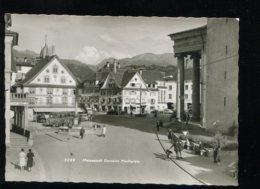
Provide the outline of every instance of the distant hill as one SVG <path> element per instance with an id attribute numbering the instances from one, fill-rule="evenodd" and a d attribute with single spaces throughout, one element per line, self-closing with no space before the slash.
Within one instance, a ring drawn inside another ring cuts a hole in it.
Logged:
<path id="1" fill-rule="evenodd" d="M 15 49 L 13 49 L 13 53 L 14 57 L 17 57 L 22 58 L 27 57 L 29 59 L 35 58 L 39 56 L 39 54 L 33 51 L 29 50 L 19 51 Z"/>
<path id="2" fill-rule="evenodd" d="M 137 55 L 131 58 L 125 58 L 117 60 L 119 62 L 122 67 L 131 66 L 129 65 L 146 66 L 158 65 L 161 66 L 167 66 L 171 65 L 176 66 L 177 64 L 177 60 L 174 56 L 173 53 L 155 54 L 151 53 L 145 53 L 143 54 Z M 107 58 L 109 59 L 105 59 L 98 64 L 98 68 L 100 68 L 102 67 L 108 62 L 112 63 L 114 60 L 114 58 Z"/>
<path id="3" fill-rule="evenodd" d="M 20 50 L 13 49 L 13 53 L 14 57 L 18 57 L 22 58 L 26 57 L 28 60 L 33 59 L 37 57 L 39 57 L 39 53 L 33 52 L 35 51 L 28 50 L 18 51 Z M 71 59 L 62 59 L 61 57 L 61 59 L 66 65 L 70 65 L 78 66 L 82 67 L 83 64 L 83 67 L 87 67 L 86 66 L 90 68 L 91 70 L 96 71 L 96 66 L 83 63 L 77 60 Z M 71 67 L 73 66 L 69 66 Z"/>

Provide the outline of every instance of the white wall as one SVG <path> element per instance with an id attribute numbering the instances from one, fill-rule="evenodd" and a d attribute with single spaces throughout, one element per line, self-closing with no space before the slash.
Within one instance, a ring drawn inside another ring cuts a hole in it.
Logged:
<path id="1" fill-rule="evenodd" d="M 33 84 L 42 84 L 59 85 L 64 85 L 64 86 L 68 85 L 72 86 L 76 86 L 76 82 L 74 79 L 63 66 L 57 59 L 53 59 L 51 63 L 47 64 L 49 65 L 43 69 L 40 74 L 33 79 L 30 83 Z M 49 83 L 45 83 L 44 81 L 44 77 L 49 75 L 50 81 Z M 58 68 L 58 73 L 53 73 L 53 67 L 56 65 Z M 67 78 L 65 83 L 61 83 L 61 77 Z"/>

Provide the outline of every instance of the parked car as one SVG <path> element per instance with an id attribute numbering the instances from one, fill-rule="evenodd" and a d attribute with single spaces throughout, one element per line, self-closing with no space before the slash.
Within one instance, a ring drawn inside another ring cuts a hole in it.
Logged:
<path id="1" fill-rule="evenodd" d="M 169 109 L 166 109 L 162 112 L 165 114 L 173 114 L 174 111 Z"/>
<path id="2" fill-rule="evenodd" d="M 42 115 L 37 115 L 37 119 L 36 117 L 37 122 L 42 123 L 46 123 L 46 118 L 44 114 L 40 114 Z"/>

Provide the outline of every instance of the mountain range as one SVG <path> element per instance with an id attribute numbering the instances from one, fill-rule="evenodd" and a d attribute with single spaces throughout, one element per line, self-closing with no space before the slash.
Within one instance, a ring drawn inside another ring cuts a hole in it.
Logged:
<path id="1" fill-rule="evenodd" d="M 149 66 L 156 65 L 164 67 L 167 66 L 171 65 L 175 66 L 177 65 L 177 61 L 175 57 L 174 59 L 173 53 L 156 54 L 150 53 L 145 53 L 143 54 L 137 55 L 130 58 L 126 58 L 120 59 L 117 60 L 123 68 L 124 67 L 133 65 L 138 66 Z M 97 66 L 99 68 L 103 67 L 107 62 L 112 63 L 114 62 L 114 58 L 103 59 Z"/>
<path id="2" fill-rule="evenodd" d="M 133 57 L 129 58 L 118 59 L 117 61 L 119 62 L 121 67 L 125 67 L 131 69 L 136 69 L 140 68 L 150 70 L 156 70 L 165 72 L 166 75 L 173 75 L 174 79 L 176 79 L 177 67 L 177 60 L 174 56 L 173 53 L 155 54 L 151 53 L 145 53 L 143 54 L 137 55 Z M 82 70 L 79 68 L 86 67 L 87 67 L 94 71 L 95 71 L 103 67 L 107 62 L 112 63 L 113 63 L 115 59 L 111 57 L 112 58 L 105 59 L 96 65 L 94 65 L 86 64 L 80 61 L 73 59 L 61 59 L 65 64 L 72 68 L 76 70 Z M 39 54 L 33 51 L 29 50 L 25 50 L 21 51 L 14 49 L 12 54 L 16 57 L 27 57 L 27 59 L 32 59 L 40 56 L 39 55 Z M 187 74 L 184 75 L 191 75 L 190 68 L 187 69 Z"/>

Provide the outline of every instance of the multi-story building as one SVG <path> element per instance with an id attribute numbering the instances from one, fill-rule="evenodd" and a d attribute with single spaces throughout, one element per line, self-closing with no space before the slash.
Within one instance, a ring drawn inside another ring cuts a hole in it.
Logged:
<path id="1" fill-rule="evenodd" d="M 185 80 L 184 85 L 184 109 L 185 111 L 190 110 L 192 110 L 192 80 Z"/>
<path id="2" fill-rule="evenodd" d="M 85 80 L 81 90 L 81 103 L 85 105 L 85 107 L 91 107 L 97 110 L 102 111 L 110 111 L 112 110 L 118 113 L 122 112 L 139 114 L 148 113 L 154 110 L 163 110 L 167 108 L 166 99 L 166 94 L 167 88 L 165 84 L 164 78 L 164 74 L 160 72 L 156 71 L 140 70 L 128 70 L 120 68 L 120 64 L 114 60 L 114 63 L 108 63 L 96 73 L 96 77 L 86 81 Z"/>
<path id="3" fill-rule="evenodd" d="M 218 126 L 223 130 L 226 130 L 232 126 L 238 125 L 238 43 L 239 26 L 238 21 L 234 18 L 219 18 L 215 19 L 207 19 L 207 25 L 201 27 L 172 34 L 169 35 L 174 42 L 174 52 L 177 59 L 178 68 L 177 91 L 177 117 L 181 120 L 183 119 L 184 107 L 184 97 L 185 93 L 184 88 L 185 85 L 184 78 L 185 57 L 190 56 L 193 64 L 192 69 L 192 119 L 201 123 L 202 127 L 211 128 Z"/>
<path id="4" fill-rule="evenodd" d="M 10 146 L 10 138 L 11 120 L 10 120 L 12 116 L 11 105 L 11 87 L 12 81 L 16 72 L 15 64 L 13 59 L 13 55 L 12 50 L 13 52 L 13 46 L 19 45 L 18 44 L 18 33 L 13 31 L 9 30 L 9 26 L 10 28 L 12 23 L 10 14 L 5 14 L 4 18 L 5 20 L 5 65 L 4 69 L 5 75 L 5 106 L 3 110 L 5 109 L 5 132 L 6 140 L 5 138 L 6 146 Z"/>
<path id="5" fill-rule="evenodd" d="M 166 79 L 165 82 L 165 86 L 167 87 L 165 101 L 166 99 L 167 108 L 170 109 L 174 109 L 175 111 L 176 107 L 176 81 L 172 79 Z"/>
<path id="6" fill-rule="evenodd" d="M 29 60 L 25 57 L 14 57 L 14 59 L 16 67 L 17 72 L 15 77 L 12 82 L 12 86 L 13 85 L 17 82 L 22 80 L 25 79 L 25 76 L 27 72 L 28 72 L 35 66 L 36 62 L 36 61 Z"/>
<path id="7" fill-rule="evenodd" d="M 72 112 L 75 111 L 75 105 L 76 99 L 75 92 L 77 85 L 77 80 L 65 64 L 61 62 L 57 56 L 46 56 L 41 59 L 26 75 L 24 79 L 15 85 L 16 89 L 16 93 L 24 93 L 30 96 L 28 115 L 29 120 L 32 120 L 35 113 L 44 113 L 70 111 Z"/>
<path id="8" fill-rule="evenodd" d="M 149 112 L 153 110 L 164 111 L 162 110 L 167 109 L 166 96 L 167 87 L 165 83 L 165 74 L 164 72 L 148 70 L 147 70 L 140 71 L 140 72 L 143 79 L 146 84 L 150 94 L 150 96 L 154 104 L 148 111 Z"/>

